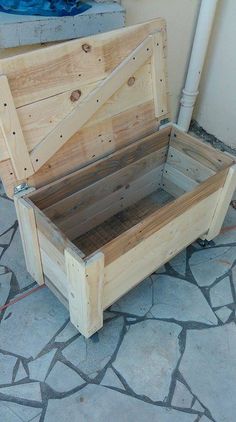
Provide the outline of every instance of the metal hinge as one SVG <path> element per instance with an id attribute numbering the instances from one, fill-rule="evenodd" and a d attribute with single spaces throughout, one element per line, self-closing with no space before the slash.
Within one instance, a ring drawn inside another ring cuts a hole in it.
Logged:
<path id="1" fill-rule="evenodd" d="M 160 126 L 166 125 L 166 124 L 170 123 L 170 119 L 168 118 L 164 118 L 166 119 L 162 119 L 160 122 Z"/>
<path id="2" fill-rule="evenodd" d="M 20 184 L 14 188 L 14 194 L 18 194 L 19 193 L 27 190 L 31 187 L 26 183 L 21 183 L 23 184 Z"/>

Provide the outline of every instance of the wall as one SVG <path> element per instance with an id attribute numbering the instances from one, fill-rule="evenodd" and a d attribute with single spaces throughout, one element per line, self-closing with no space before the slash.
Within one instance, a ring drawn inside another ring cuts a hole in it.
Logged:
<path id="1" fill-rule="evenodd" d="M 130 25 L 158 17 L 163 17 L 167 20 L 168 36 L 168 69 L 169 79 L 170 105 L 172 113 L 172 119 L 176 118 L 182 89 L 184 85 L 186 72 L 187 67 L 197 18 L 200 4 L 200 0 L 122 0 L 121 3 L 126 9 L 126 24 Z"/>
<path id="2" fill-rule="evenodd" d="M 194 113 L 194 117 L 203 128 L 231 147 L 236 148 L 236 49 L 235 45 L 236 37 L 236 0 L 219 0 L 217 10 L 215 22 L 204 69 L 200 86 L 200 92 Z"/>

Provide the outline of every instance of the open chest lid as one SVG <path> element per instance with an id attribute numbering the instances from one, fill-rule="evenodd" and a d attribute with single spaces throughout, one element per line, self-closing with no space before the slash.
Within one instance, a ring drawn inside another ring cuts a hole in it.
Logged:
<path id="1" fill-rule="evenodd" d="M 166 27 L 164 19 L 157 19 L 152 21 L 114 31 L 63 43 L 0 60 L 0 173 L 8 196 L 13 196 L 15 188 L 24 182 L 37 188 L 59 179 L 133 142 L 158 130 L 160 124 L 168 119 L 166 62 Z"/>

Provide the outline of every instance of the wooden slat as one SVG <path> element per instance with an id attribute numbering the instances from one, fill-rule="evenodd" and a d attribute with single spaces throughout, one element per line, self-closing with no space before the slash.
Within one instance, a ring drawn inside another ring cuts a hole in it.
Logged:
<path id="1" fill-rule="evenodd" d="M 65 298 L 68 298 L 68 288 L 66 272 L 65 267 L 65 261 L 64 254 L 56 248 L 50 240 L 48 240 L 38 229 L 38 234 L 40 249 L 43 270 L 44 274 L 49 278 Z"/>
<path id="2" fill-rule="evenodd" d="M 1 177 L 4 188 L 5 191 L 8 197 L 13 198 L 14 196 L 14 187 L 18 185 L 18 182 L 14 172 L 14 170 L 10 159 L 6 160 L 5 160 L 0 163 L 0 177 Z"/>
<path id="3" fill-rule="evenodd" d="M 159 230 L 173 220 L 178 216 L 183 214 L 186 210 L 190 209 L 195 205 L 221 188 L 224 183 L 228 170 L 226 169 L 221 171 L 198 186 L 191 192 L 185 194 L 156 212 L 129 230 L 100 249 L 101 252 L 104 253 L 105 259 L 105 266 L 138 245 L 141 242 Z"/>
<path id="4" fill-rule="evenodd" d="M 69 301 L 70 319 L 73 325 L 87 338 L 89 337 L 103 326 L 103 289 L 104 267 L 104 256 L 100 253 L 95 255 L 85 262 L 78 256 L 75 249 L 66 249 L 65 254 L 66 265 L 69 288 Z"/>
<path id="5" fill-rule="evenodd" d="M 187 206 L 184 211 L 178 212 L 170 221 L 167 215 L 166 223 L 155 228 L 152 233 L 149 232 L 147 236 L 144 236 L 136 246 L 128 250 L 123 250 L 122 254 L 109 264 L 105 264 L 104 287 L 104 299 L 103 306 L 105 310 L 108 307 L 155 270 L 167 262 L 182 250 L 207 231 L 211 220 L 213 211 L 212 204 L 216 203 L 218 195 L 218 190 L 208 196 L 194 203 L 191 207 Z M 159 211 L 160 215 L 161 214 L 168 205 Z M 158 213 L 154 216 L 158 222 Z M 107 258 L 105 255 L 105 263 Z"/>
<path id="6" fill-rule="evenodd" d="M 164 167 L 163 173 L 162 186 L 167 192 L 176 197 L 180 196 L 180 194 L 184 194 L 183 193 L 192 191 L 199 183 L 187 176 L 185 174 L 166 163 Z"/>
<path id="7" fill-rule="evenodd" d="M 109 242 L 140 222 L 155 211 L 174 199 L 162 189 L 159 189 L 137 202 L 132 206 L 116 214 L 106 221 L 73 241 L 74 244 L 88 256 L 104 245 Z"/>
<path id="8" fill-rule="evenodd" d="M 67 298 L 57 289 L 55 285 L 49 278 L 45 276 L 45 282 L 46 286 L 50 289 L 57 298 L 63 305 L 67 309 L 69 310 L 69 304 Z"/>
<path id="9" fill-rule="evenodd" d="M 87 84 L 101 80 L 107 76 L 117 65 L 149 35 L 157 31 L 165 29 L 165 21 L 162 19 L 156 19 L 145 23 L 97 35 L 62 43 L 4 59 L 1 60 L 1 66 L 2 72 L 8 76 L 9 81 L 12 93 L 17 107 L 23 106 L 60 93 L 80 88 Z M 87 54 L 82 47 L 85 43 L 91 47 Z"/>
<path id="10" fill-rule="evenodd" d="M 175 198 L 179 198 L 182 195 L 186 193 L 186 191 L 177 184 L 173 179 L 171 180 L 168 179 L 163 177 L 161 187 L 167 191 L 165 192 L 167 192 Z"/>
<path id="11" fill-rule="evenodd" d="M 147 195 L 155 191 L 161 185 L 162 172 L 163 166 L 160 166 L 141 177 L 128 184 L 128 185 L 121 188 L 112 193 L 105 198 L 94 203 L 90 206 L 80 211 L 78 211 L 54 220 L 56 225 L 72 240 L 94 227 L 100 224 L 113 215 L 135 203 Z"/>
<path id="12" fill-rule="evenodd" d="M 215 174 L 215 171 L 203 165 L 198 161 L 185 154 L 179 150 L 169 146 L 167 160 L 167 164 L 168 164 L 184 174 L 186 176 L 194 180 L 199 183 L 205 181 L 209 177 Z"/>
<path id="13" fill-rule="evenodd" d="M 57 202 L 44 210 L 45 214 L 52 219 L 62 218 L 67 215 L 73 214 L 77 211 L 79 213 L 87 208 L 96 202 L 101 200 L 116 191 L 122 188 L 129 188 L 129 184 L 136 179 L 141 177 L 157 167 L 165 163 L 166 148 L 156 151 L 125 167 L 88 186 Z"/>
<path id="14" fill-rule="evenodd" d="M 97 181 L 131 164 L 145 156 L 156 151 L 163 151 L 163 160 L 167 150 L 169 140 L 170 128 L 167 128 L 141 139 L 136 142 L 121 149 L 89 165 L 88 166 L 58 180 L 38 190 L 30 196 L 32 200 L 40 209 L 44 209 L 84 188 Z"/>
<path id="15" fill-rule="evenodd" d="M 15 205 L 23 247 L 27 270 L 31 275 L 36 282 L 40 285 L 44 284 L 44 279 L 39 243 L 34 211 L 32 207 L 19 195 L 18 197 L 17 194 L 14 198 Z"/>
<path id="16" fill-rule="evenodd" d="M 0 124 L 3 134 L 6 146 L 14 168 L 16 175 L 18 179 L 22 179 L 32 175 L 34 171 L 28 151 L 24 138 L 12 95 L 9 86 L 7 78 L 4 74 L 0 78 L 0 90 L 1 94 L 0 113 Z M 5 154 L 2 155 L 5 157 Z"/>
<path id="17" fill-rule="evenodd" d="M 231 165 L 234 163 L 234 159 L 227 155 L 204 143 L 197 138 L 187 134 L 174 128 L 171 137 L 170 146 L 178 150 L 197 161 L 204 166 L 216 172 L 221 169 Z"/>
<path id="18" fill-rule="evenodd" d="M 155 113 L 156 117 L 164 116 L 168 113 L 167 98 L 167 89 L 166 70 L 164 52 L 164 32 L 158 32 L 152 36 L 153 44 L 152 67 L 152 74 L 153 86 L 155 109 Z"/>
<path id="19" fill-rule="evenodd" d="M 63 119 L 49 135 L 38 145 L 35 148 L 30 154 L 35 172 L 69 140 L 95 113 L 127 80 L 130 76 L 146 62 L 152 53 L 152 40 L 150 36 L 140 44 L 129 56 L 117 66 L 113 72 L 75 108 L 67 117 Z"/>
<path id="20" fill-rule="evenodd" d="M 157 32 L 161 32 L 163 36 L 163 49 L 166 49 L 166 32 L 165 23 L 161 18 L 153 21 L 120 30 L 81 39 L 61 44 L 1 60 L 1 69 L 7 76 L 26 143 L 28 151 L 32 153 L 46 136 L 50 134 L 63 119 L 79 105 L 106 77 L 110 78 L 112 73 L 132 51 L 136 49 L 146 38 Z M 38 188 L 63 177 L 133 142 L 158 130 L 160 123 L 155 115 L 152 87 L 151 64 L 151 56 L 145 65 L 131 75 L 133 83 L 127 79 L 118 91 L 114 93 L 83 127 L 78 131 L 50 158 L 45 163 L 33 176 L 27 177 L 28 185 Z M 12 167 L 1 131 L 0 132 L 0 150 L 1 174 L 8 194 L 12 196 L 13 188 L 22 181 L 27 181 L 25 175 L 20 179 Z M 79 102 L 70 102 L 71 92 L 76 89 L 82 92 Z M 84 52 L 84 43 L 89 45 L 88 52 Z M 34 166 L 41 165 L 38 160 Z M 166 62 L 165 52 L 162 59 Z"/>
<path id="21" fill-rule="evenodd" d="M 231 200 L 234 192 L 236 188 L 236 165 L 232 165 L 234 166 L 230 167 L 226 178 L 225 183 L 220 192 L 219 197 L 215 211 L 210 226 L 209 230 L 206 236 L 206 240 L 211 240 L 219 234 Z"/>
<path id="22" fill-rule="evenodd" d="M 42 233 L 57 250 L 63 254 L 64 254 L 65 249 L 68 247 L 73 247 L 73 245 L 68 239 L 65 235 L 51 220 L 47 218 L 45 214 L 38 209 L 32 202 L 31 200 L 27 199 L 25 200 L 31 205 L 34 210 L 35 217 L 37 229 Z M 78 248 L 77 252 L 80 256 L 83 259 L 84 255 Z"/>
<path id="23" fill-rule="evenodd" d="M 81 87 L 78 85 L 77 89 L 80 89 L 81 95 L 78 101 L 71 101 L 71 90 L 24 106 L 17 109 L 19 119 L 27 146 L 30 152 L 56 127 L 58 123 L 68 115 L 87 95 L 96 88 L 99 82 L 97 82 Z M 153 96 L 151 70 L 151 64 L 148 62 L 132 75 L 135 79 L 133 85 L 128 82 L 123 85 L 94 115 L 85 125 L 84 128 L 93 126 L 128 110 L 152 100 Z M 0 130 L 0 160 L 9 158 L 4 143 L 4 139 Z"/>
<path id="24" fill-rule="evenodd" d="M 155 118 L 153 101 L 140 105 L 128 110 L 110 119 L 98 123 L 91 127 L 84 128 L 74 136 L 36 173 L 31 177 L 27 179 L 29 185 L 39 188 L 59 179 L 116 151 L 158 130 L 158 123 Z M 0 170 L 4 185 L 9 196 L 11 196 L 15 186 L 21 182 L 15 176 L 10 160 L 4 160 L 0 166 Z"/>

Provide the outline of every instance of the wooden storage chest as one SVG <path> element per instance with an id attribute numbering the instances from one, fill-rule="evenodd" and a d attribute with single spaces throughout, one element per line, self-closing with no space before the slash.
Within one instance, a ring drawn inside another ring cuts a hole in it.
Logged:
<path id="1" fill-rule="evenodd" d="M 133 287 L 199 237 L 211 239 L 218 234 L 236 185 L 234 157 L 218 151 L 181 131 L 169 122 L 166 63 L 166 27 L 162 18 L 143 24 L 99 35 L 60 44 L 5 59 L 0 62 L 0 172 L 7 194 L 14 198 L 28 271 L 39 284 L 46 283 L 69 309 L 71 321 L 84 336 L 89 337 L 102 327 L 104 310 Z"/>

